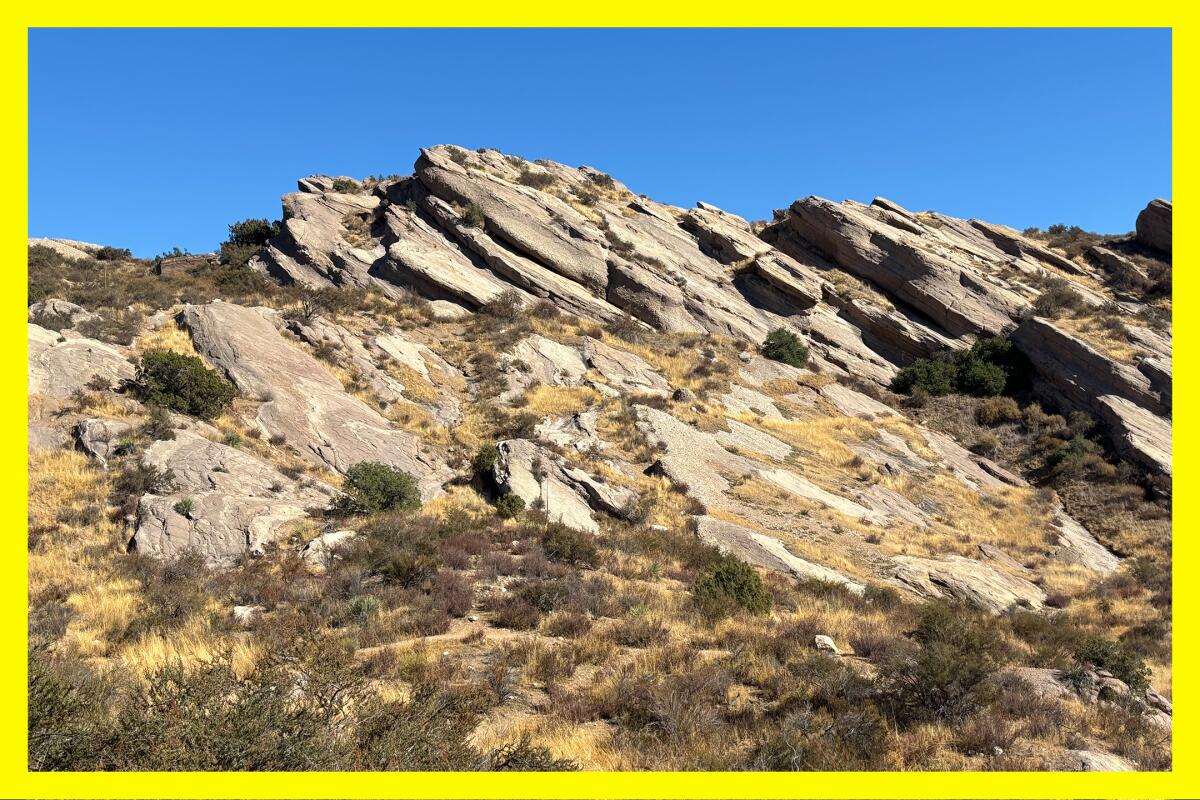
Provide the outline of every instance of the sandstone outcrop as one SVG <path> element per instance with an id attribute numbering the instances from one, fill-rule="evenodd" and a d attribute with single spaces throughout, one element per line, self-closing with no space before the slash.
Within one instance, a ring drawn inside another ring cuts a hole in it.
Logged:
<path id="1" fill-rule="evenodd" d="M 355 463 L 372 461 L 391 465 L 415 476 L 426 499 L 438 494 L 451 472 L 442 459 L 416 435 L 393 427 L 384 417 L 345 391 L 338 381 L 313 356 L 285 340 L 274 327 L 269 310 L 248 308 L 218 301 L 202 306 L 188 306 L 182 316 L 198 350 L 228 376 L 242 393 L 262 401 L 255 419 L 266 435 L 280 437 L 313 462 L 342 473 Z"/>
<path id="2" fill-rule="evenodd" d="M 1168 254 L 1172 253 L 1172 202 L 1164 199 L 1154 199 L 1139 214 L 1136 220 L 1136 233 L 1138 241 L 1147 246 L 1164 252 Z"/>
<path id="3" fill-rule="evenodd" d="M 55 332 L 30 323 L 28 327 L 28 392 L 31 396 L 40 394 L 60 398 L 69 397 L 95 379 L 100 379 L 114 385 L 134 377 L 135 369 L 125 354 L 113 346 L 88 338 L 66 338 Z"/>

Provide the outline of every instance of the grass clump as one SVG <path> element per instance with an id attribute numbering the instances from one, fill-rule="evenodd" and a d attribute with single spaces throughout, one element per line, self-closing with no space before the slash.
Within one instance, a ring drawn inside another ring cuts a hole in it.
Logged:
<path id="1" fill-rule="evenodd" d="M 804 367 L 808 360 L 809 350 L 797 335 L 784 328 L 777 328 L 769 333 L 762 346 L 762 354 L 769 359 L 777 361 L 799 368 Z"/>
<path id="2" fill-rule="evenodd" d="M 151 350 L 142 356 L 137 378 L 145 403 L 207 419 L 218 417 L 235 396 L 235 387 L 214 371 L 207 368 L 199 358 L 166 350 Z"/>

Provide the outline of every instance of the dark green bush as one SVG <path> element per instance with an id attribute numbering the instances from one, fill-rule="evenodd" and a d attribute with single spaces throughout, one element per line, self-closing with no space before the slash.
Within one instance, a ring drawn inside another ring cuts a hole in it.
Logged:
<path id="1" fill-rule="evenodd" d="M 252 218 L 232 223 L 229 227 L 229 236 L 225 244 L 237 246 L 245 246 L 260 247 L 264 245 L 271 239 L 279 235 L 282 229 L 282 224 L 279 220 L 273 222 L 263 218 Z"/>
<path id="2" fill-rule="evenodd" d="M 335 503 L 338 509 L 350 513 L 368 514 L 398 509 L 412 509 L 420 506 L 421 500 L 416 481 L 412 475 L 384 464 L 376 462 L 359 462 L 346 470 L 343 488 L 344 494 Z"/>
<path id="3" fill-rule="evenodd" d="M 500 456 L 498 448 L 494 445 L 489 444 L 480 447 L 472 460 L 472 470 L 476 476 L 482 476 L 490 477 L 494 467 Z"/>
<path id="4" fill-rule="evenodd" d="M 714 619 L 724 617 L 741 610 L 756 614 L 765 614 L 771 609 L 772 599 L 756 569 L 730 556 L 722 556 L 703 568 L 693 584 L 693 597 L 699 609 L 704 616 Z"/>
<path id="5" fill-rule="evenodd" d="M 994 396 L 1006 392 L 1011 393 L 1021 386 L 1028 377 L 1028 362 L 1007 340 L 999 337 L 989 337 L 978 340 L 969 350 L 942 352 L 930 358 L 917 359 L 913 364 L 898 373 L 890 385 L 893 391 L 910 395 L 919 389 L 931 395 L 939 396 L 955 392 L 983 396 Z"/>
<path id="6" fill-rule="evenodd" d="M 132 258 L 132 254 L 130 250 L 126 248 L 120 248 L 105 246 L 96 251 L 93 256 L 97 261 L 124 261 Z"/>
<path id="7" fill-rule="evenodd" d="M 505 519 L 510 519 L 516 517 L 524 511 L 526 505 L 524 500 L 520 496 L 513 493 L 507 493 L 500 497 L 496 503 L 496 510 L 498 515 Z"/>
<path id="8" fill-rule="evenodd" d="M 761 348 L 764 356 L 770 359 L 782 362 L 798 368 L 806 365 L 809 353 L 808 349 L 797 335 L 784 328 L 777 328 L 769 333 Z"/>
<path id="9" fill-rule="evenodd" d="M 166 350 L 152 350 L 143 354 L 137 377 L 144 401 L 150 405 L 209 419 L 219 416 L 235 395 L 235 387 L 217 373 L 207 368 L 199 358 Z"/>
<path id="10" fill-rule="evenodd" d="M 1074 654 L 1075 661 L 1080 665 L 1091 664 L 1096 667 L 1108 670 L 1115 677 L 1124 682 L 1134 691 L 1143 692 L 1148 688 L 1150 672 L 1144 661 L 1122 644 L 1102 637 L 1089 637 L 1079 644 Z"/>
<path id="11" fill-rule="evenodd" d="M 357 193 L 361 191 L 362 185 L 353 179 L 339 178 L 333 181 L 332 188 L 334 192 L 345 193 Z"/>

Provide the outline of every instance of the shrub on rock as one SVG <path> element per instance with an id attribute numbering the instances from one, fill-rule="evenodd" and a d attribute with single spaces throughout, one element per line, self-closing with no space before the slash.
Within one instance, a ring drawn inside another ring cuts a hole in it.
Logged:
<path id="1" fill-rule="evenodd" d="M 415 478 L 408 473 L 378 462 L 361 462 L 353 465 L 345 472 L 344 495 L 335 502 L 337 509 L 351 513 L 370 514 L 396 509 L 408 509 L 420 507 L 421 499 Z"/>
<path id="2" fill-rule="evenodd" d="M 207 368 L 199 358 L 165 350 L 153 350 L 143 354 L 137 377 L 145 403 L 204 418 L 215 418 L 231 402 L 235 394 L 235 387 L 214 371 Z"/>
<path id="3" fill-rule="evenodd" d="M 809 353 L 808 349 L 797 335 L 784 328 L 777 328 L 769 333 L 762 346 L 762 354 L 766 357 L 798 368 L 806 365 Z"/>

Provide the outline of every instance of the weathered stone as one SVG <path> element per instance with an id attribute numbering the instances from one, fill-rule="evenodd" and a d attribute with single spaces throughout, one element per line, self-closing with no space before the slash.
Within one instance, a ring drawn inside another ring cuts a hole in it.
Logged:
<path id="1" fill-rule="evenodd" d="M 28 321 L 37 324 L 47 324 L 58 319 L 70 325 L 77 325 L 82 322 L 100 318 L 98 314 L 91 312 L 76 304 L 61 299 L 49 298 L 30 305 L 28 311 Z"/>
<path id="2" fill-rule="evenodd" d="M 1157 473 L 1167 476 L 1172 476 L 1172 420 L 1157 415 L 1125 398 L 1112 395 L 1102 395 L 1098 399 L 1098 417 L 1112 428 L 1114 443 L 1119 452 Z"/>
<path id="3" fill-rule="evenodd" d="M 580 469 L 572 467 L 551 452 L 527 440 L 509 440 L 497 444 L 500 456 L 493 469 L 493 478 L 502 492 L 515 494 L 523 499 L 528 506 L 541 508 L 549 518 L 576 529 L 597 534 L 600 529 L 591 512 L 593 508 L 612 514 L 620 514 L 636 497 L 633 492 L 618 486 L 601 482 Z"/>
<path id="4" fill-rule="evenodd" d="M 336 493 L 332 487 L 310 480 L 292 481 L 269 464 L 244 451 L 206 439 L 189 431 L 177 431 L 174 439 L 156 441 L 142 454 L 142 462 L 173 474 L 173 490 L 164 496 L 149 494 L 140 497 L 136 530 L 129 549 L 154 557 L 169 558 L 193 549 L 212 565 L 227 565 L 246 554 L 259 554 L 279 538 L 289 524 L 304 518 L 309 508 L 327 506 Z"/>
<path id="5" fill-rule="evenodd" d="M 300 553 L 300 557 L 304 562 L 309 571 L 318 574 L 324 573 L 331 565 L 339 550 L 350 546 L 357 536 L 356 532 L 352 530 L 340 530 L 322 534 L 305 544 Z"/>
<path id="6" fill-rule="evenodd" d="M 40 246 L 49 248 L 69 260 L 79 260 L 93 257 L 96 252 L 102 249 L 101 245 L 61 238 L 41 238 L 29 237 L 28 246 Z"/>
<path id="7" fill-rule="evenodd" d="M 1172 252 L 1172 201 L 1163 199 L 1154 199 L 1139 214 L 1136 221 L 1136 233 L 1138 241 L 1143 244 L 1169 254 Z"/>
<path id="8" fill-rule="evenodd" d="M 664 395 L 670 392 L 670 386 L 660 373 L 637 355 L 609 345 L 597 339 L 586 337 L 582 347 L 582 358 L 587 367 L 594 370 L 606 379 L 607 385 L 622 392 L 632 394 L 649 394 Z"/>
<path id="9" fill-rule="evenodd" d="M 119 349 L 96 340 L 85 338 L 67 338 L 33 324 L 28 324 L 28 394 L 33 395 L 41 394 L 65 399 L 84 387 L 96 377 L 115 385 L 134 377 L 135 368 Z"/>
<path id="10" fill-rule="evenodd" d="M 836 656 L 840 655 L 840 652 L 832 638 L 826 635 L 819 634 L 814 637 L 813 646 L 817 651 Z"/>
<path id="11" fill-rule="evenodd" d="M 202 306 L 188 306 L 183 316 L 197 349 L 227 374 L 244 394 L 263 400 L 257 411 L 257 424 L 270 436 L 280 436 L 312 461 L 343 473 L 354 464 L 367 461 L 380 462 L 408 472 L 416 478 L 425 499 L 438 494 L 451 473 L 445 462 L 414 434 L 391 427 L 387 420 L 356 398 L 346 393 L 340 383 L 312 356 L 285 340 L 276 330 L 266 309 L 246 308 L 219 301 Z"/>
<path id="12" fill-rule="evenodd" d="M 1003 572 L 985 563 L 952 554 L 944 559 L 933 559 L 910 556 L 893 556 L 894 575 L 902 584 L 928 598 L 949 597 L 968 602 L 994 614 L 1000 613 L 1015 605 L 1023 605 L 1035 609 L 1043 607 L 1045 595 L 1033 582 Z"/>
<path id="13" fill-rule="evenodd" d="M 110 419 L 88 418 L 77 423 L 74 430 L 75 441 L 79 448 L 93 457 L 103 466 L 107 467 L 108 458 L 112 457 L 120 446 L 122 438 L 129 437 L 133 430 L 133 425 L 126 421 Z"/>

